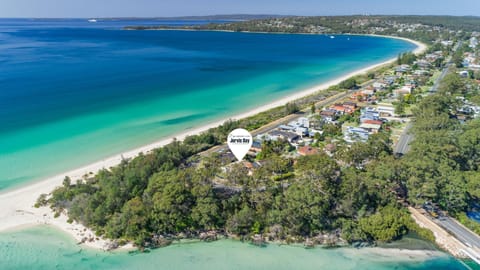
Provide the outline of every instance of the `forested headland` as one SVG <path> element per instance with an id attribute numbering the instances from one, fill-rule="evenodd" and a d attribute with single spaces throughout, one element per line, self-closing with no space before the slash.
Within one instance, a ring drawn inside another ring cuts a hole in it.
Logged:
<path id="1" fill-rule="evenodd" d="M 462 35 L 467 36 L 469 32 L 480 31 L 480 17 L 430 16 L 404 16 L 368 15 L 364 16 L 358 15 L 354 16 L 323 16 L 301 17 L 297 16 L 281 17 L 275 16 L 259 19 L 221 23 L 212 23 L 201 25 L 175 27 L 164 25 L 150 25 L 148 26 L 136 25 L 127 26 L 123 29 L 130 30 L 151 30 L 174 29 L 207 30 L 242 32 L 294 33 L 329 34 L 373 34 L 391 36 L 397 36 L 409 38 L 423 42 L 427 44 L 432 44 L 440 35 L 446 40 L 453 38 L 462 38 Z M 459 37 L 458 30 L 462 33 Z"/>

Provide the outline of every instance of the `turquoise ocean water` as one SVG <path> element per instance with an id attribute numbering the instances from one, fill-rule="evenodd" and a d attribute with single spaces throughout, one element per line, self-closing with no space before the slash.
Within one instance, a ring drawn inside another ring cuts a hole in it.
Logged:
<path id="1" fill-rule="evenodd" d="M 84 20 L 33 20 L 1 19 L 0 27 L 0 191 L 61 173 L 158 140 L 194 127 L 238 114 L 314 85 L 396 56 L 400 52 L 412 50 L 415 46 L 405 41 L 361 36 L 337 36 L 333 39 L 322 35 L 298 35 L 176 31 L 123 31 L 120 27 L 130 24 L 187 24 L 204 22 L 186 22 L 116 21 L 89 23 Z"/>
<path id="2" fill-rule="evenodd" d="M 161 24 L 179 25 L 206 22 L 156 21 L 113 21 L 90 24 L 83 20 L 34 20 L 0 19 L 0 192 L 74 168 L 169 136 L 184 130 L 237 114 L 363 67 L 394 57 L 399 53 L 412 50 L 414 45 L 398 40 L 357 36 L 338 36 L 334 39 L 320 35 L 278 35 L 210 32 L 160 31 L 122 31 L 121 26 L 133 24 Z M 380 258 L 353 253 L 351 249 L 324 250 L 272 245 L 262 248 L 228 240 L 211 243 L 180 244 L 156 250 L 148 254 L 108 253 L 81 248 L 69 237 L 48 227 L 36 227 L 19 231 L 0 234 L 0 269 L 250 269 L 464 269 L 463 265 L 447 255 L 424 261 L 412 261 L 396 258 Z"/>
<path id="3" fill-rule="evenodd" d="M 231 240 L 224 240 L 208 243 L 199 243 L 177 244 L 155 250 L 149 253 L 141 254 L 129 254 L 125 252 L 108 253 L 82 248 L 76 245 L 71 238 L 47 227 L 37 227 L 18 232 L 6 234 L 0 234 L 0 269 L 7 269 L 138 269 L 147 270 L 151 269 L 180 270 L 207 269 L 211 270 L 222 269 L 235 270 L 239 269 L 258 270 L 264 269 L 287 270 L 349 270 L 360 269 L 383 270 L 389 269 L 406 270 L 439 270 L 468 269 L 464 264 L 445 254 L 428 259 L 415 260 L 407 257 L 397 256 L 375 256 L 368 253 L 359 253 L 355 250 L 349 248 L 337 249 L 305 249 L 301 247 L 269 245 L 265 248 L 260 248 L 249 244 Z"/>

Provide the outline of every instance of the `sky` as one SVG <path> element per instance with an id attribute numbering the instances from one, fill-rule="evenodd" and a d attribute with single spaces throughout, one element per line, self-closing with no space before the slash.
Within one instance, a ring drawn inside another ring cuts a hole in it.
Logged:
<path id="1" fill-rule="evenodd" d="M 72 17 L 77 18 L 102 17 L 167 17 L 197 15 L 237 14 L 267 14 L 290 15 L 335 15 L 368 14 L 455 15 L 467 15 L 480 16 L 480 0 L 475 0 L 0 0 L 0 17 L 28 17 L 45 18 L 49 17 L 60 18 Z"/>

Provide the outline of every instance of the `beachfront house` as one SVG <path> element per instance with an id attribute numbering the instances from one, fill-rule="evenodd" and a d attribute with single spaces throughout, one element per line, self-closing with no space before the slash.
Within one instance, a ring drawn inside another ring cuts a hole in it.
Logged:
<path id="1" fill-rule="evenodd" d="M 387 85 L 387 84 L 383 82 L 377 81 L 376 83 L 375 81 L 372 85 L 372 86 L 374 89 L 374 90 L 378 91 L 386 89 Z"/>
<path id="2" fill-rule="evenodd" d="M 363 113 L 360 117 L 360 123 L 363 123 L 367 121 L 375 121 L 379 119 L 380 117 L 379 113 L 377 112 L 373 113 Z"/>
<path id="3" fill-rule="evenodd" d="M 279 125 L 277 128 L 282 131 L 295 132 L 295 127 L 290 125 Z"/>
<path id="4" fill-rule="evenodd" d="M 412 85 L 405 85 L 400 88 L 395 90 L 394 89 L 394 93 L 395 97 L 403 96 L 404 95 L 411 94 L 413 90 L 413 89 Z"/>
<path id="5" fill-rule="evenodd" d="M 343 106 L 349 111 L 353 112 L 358 109 L 357 103 L 353 102 L 351 102 L 347 101 L 343 103 Z"/>
<path id="6" fill-rule="evenodd" d="M 298 127 L 302 127 L 309 128 L 309 124 L 310 122 L 308 118 L 304 117 L 301 117 L 299 118 L 295 121 L 293 123 L 294 126 Z"/>
<path id="7" fill-rule="evenodd" d="M 347 127 L 344 133 L 344 140 L 347 142 L 351 143 L 359 141 L 361 142 L 365 142 L 368 140 L 369 136 L 369 132 L 366 130 L 362 128 L 358 127 Z"/>
<path id="8" fill-rule="evenodd" d="M 296 144 L 300 138 L 301 137 L 297 134 L 289 131 L 274 130 L 272 131 L 271 131 L 265 135 L 265 140 L 271 140 L 276 141 L 280 139 L 282 139 L 286 140 L 290 143 L 292 144 Z"/>
<path id="9" fill-rule="evenodd" d="M 429 62 L 425 60 L 417 60 L 419 61 L 415 61 L 414 64 L 418 66 L 417 67 L 421 68 L 426 69 L 430 68 L 431 66 L 430 62 Z"/>
<path id="10" fill-rule="evenodd" d="M 401 75 L 410 71 L 411 69 L 409 65 L 403 64 L 404 65 L 397 66 L 395 69 L 395 71 L 397 75 Z"/>
<path id="11" fill-rule="evenodd" d="M 362 125 L 363 123 L 370 124 L 382 125 L 383 123 L 384 122 L 380 120 L 366 119 L 362 119 L 361 121 Z"/>
<path id="12" fill-rule="evenodd" d="M 354 113 L 357 108 L 357 107 L 356 103 L 352 102 L 346 102 L 342 104 L 335 104 L 329 107 L 331 108 L 328 109 L 335 111 L 337 115 L 350 114 Z"/>
<path id="13" fill-rule="evenodd" d="M 429 74 L 429 71 L 424 69 L 417 69 L 419 70 L 415 70 L 413 74 L 416 76 L 424 76 Z"/>
<path id="14" fill-rule="evenodd" d="M 395 110 L 392 106 L 378 106 L 377 109 L 378 114 L 379 112 L 380 117 L 396 117 Z"/>
<path id="15" fill-rule="evenodd" d="M 297 127 L 295 130 L 296 134 L 302 137 L 310 135 L 309 134 L 309 129 L 305 127 Z"/>
<path id="16" fill-rule="evenodd" d="M 362 119 L 363 118 L 374 120 L 377 120 L 380 116 L 379 111 L 378 113 L 377 108 L 373 107 L 366 107 L 362 108 L 360 112 L 361 112 L 360 118 Z"/>
<path id="17" fill-rule="evenodd" d="M 346 113 L 346 109 L 343 105 L 339 104 L 335 104 L 331 106 L 330 107 L 329 109 L 333 111 L 338 115 L 342 115 Z"/>
<path id="18" fill-rule="evenodd" d="M 286 132 L 295 133 L 300 136 L 303 137 L 303 136 L 307 136 L 309 132 L 310 120 L 305 117 L 301 117 L 291 122 L 286 125 L 282 125 L 278 126 L 278 130 Z"/>
<path id="19" fill-rule="evenodd" d="M 388 86 L 389 86 L 393 85 L 398 77 L 396 76 L 387 76 L 383 79 L 383 83 L 384 83 Z"/>
<path id="20" fill-rule="evenodd" d="M 322 128 L 326 122 L 323 118 L 316 116 L 317 117 L 312 117 L 309 121 L 309 132 L 314 132 L 322 129 Z"/>
<path id="21" fill-rule="evenodd" d="M 366 123 L 364 122 L 358 127 L 367 131 L 371 134 L 375 134 L 378 133 L 382 125 L 380 122 L 380 124 L 376 123 Z"/>
<path id="22" fill-rule="evenodd" d="M 262 148 L 262 142 L 258 140 L 254 140 L 250 149 L 250 151 L 257 153 L 261 152 Z"/>
<path id="23" fill-rule="evenodd" d="M 335 110 L 327 109 L 320 112 L 320 116 L 322 119 L 323 120 L 328 123 L 331 123 L 337 119 L 337 112 Z"/>
<path id="24" fill-rule="evenodd" d="M 299 147 L 298 150 L 299 155 L 304 156 L 306 156 L 318 154 L 319 150 L 310 146 L 302 146 L 304 147 Z"/>

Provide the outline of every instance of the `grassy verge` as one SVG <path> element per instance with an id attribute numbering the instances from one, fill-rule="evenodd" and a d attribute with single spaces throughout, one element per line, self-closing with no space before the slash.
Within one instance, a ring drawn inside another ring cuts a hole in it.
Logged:
<path id="1" fill-rule="evenodd" d="M 459 222 L 477 234 L 480 235 L 480 223 L 474 221 L 467 217 L 468 216 L 464 213 L 458 213 L 460 214 L 456 214 L 455 217 Z"/>

